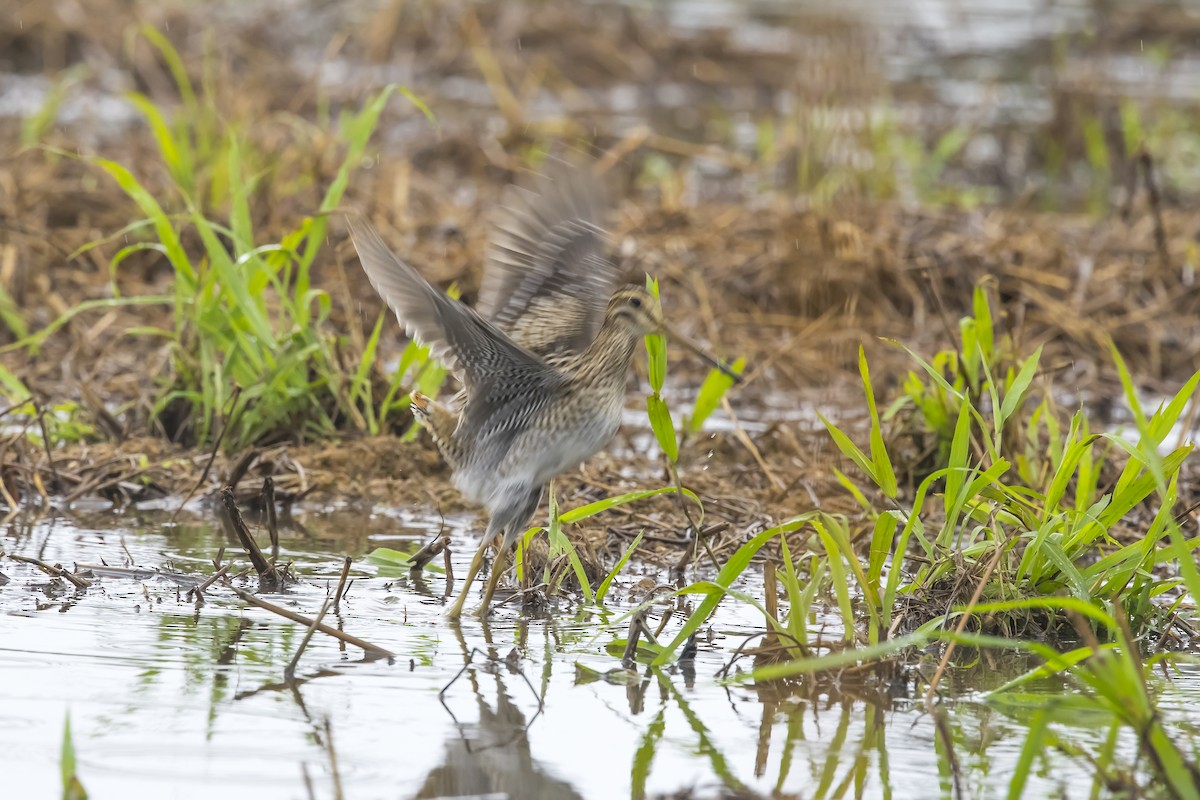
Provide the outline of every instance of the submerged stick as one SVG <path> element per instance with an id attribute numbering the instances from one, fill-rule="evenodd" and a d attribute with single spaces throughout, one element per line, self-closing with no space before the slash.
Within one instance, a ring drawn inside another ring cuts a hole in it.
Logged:
<path id="1" fill-rule="evenodd" d="M 444 566 L 446 585 L 445 592 L 445 596 L 449 597 L 453 589 L 454 581 L 454 576 L 452 562 L 452 553 L 448 541 L 442 550 L 444 561 Z"/>
<path id="2" fill-rule="evenodd" d="M 1004 552 L 1005 547 L 997 547 L 994 556 L 987 566 L 976 587 L 971 599 L 959 620 L 955 630 L 955 636 L 961 635 L 972 614 L 973 609 L 978 603 L 994 569 Z M 939 663 L 924 699 L 926 709 L 932 711 L 933 707 L 932 701 L 941 678 L 955 649 L 955 641 L 951 640 L 948 644 Z"/>
<path id="3" fill-rule="evenodd" d="M 941 741 L 946 757 L 952 778 L 954 790 L 954 797 L 958 800 L 963 800 L 964 795 L 960 764 L 954 748 L 954 739 L 950 729 L 947 714 L 944 706 L 939 705 L 931 710 L 935 726 L 936 737 Z"/>
<path id="4" fill-rule="evenodd" d="M 59 565 L 52 565 L 35 558 L 12 554 L 8 554 L 8 558 L 15 561 L 34 565 L 50 575 L 62 578 L 68 581 L 78 588 L 84 589 L 91 587 L 91 582 L 68 571 Z"/>
<path id="5" fill-rule="evenodd" d="M 328 717 L 324 720 L 325 748 L 328 756 L 331 775 L 333 784 L 335 800 L 344 800 L 345 796 L 342 786 L 336 751 L 334 747 L 331 723 Z"/>
<path id="6" fill-rule="evenodd" d="M 314 629 L 369 652 L 375 653 L 388 658 L 395 658 L 395 653 L 322 623 L 313 625 L 317 621 L 305 616 L 262 599 L 247 591 L 231 586 L 230 589 L 245 602 L 303 625 L 312 625 Z"/>
<path id="7" fill-rule="evenodd" d="M 193 588 L 194 593 L 199 596 L 215 582 L 228 574 L 231 565 L 223 565 L 211 576 L 207 579 Z"/>
<path id="8" fill-rule="evenodd" d="M 143 581 L 154 578 L 160 578 L 186 588 L 190 591 L 204 579 L 184 573 L 175 573 L 156 568 L 132 567 L 122 567 L 109 565 L 105 563 L 96 564 L 76 563 L 75 567 L 78 574 L 87 572 L 100 577 L 116 577 L 136 581 Z"/>

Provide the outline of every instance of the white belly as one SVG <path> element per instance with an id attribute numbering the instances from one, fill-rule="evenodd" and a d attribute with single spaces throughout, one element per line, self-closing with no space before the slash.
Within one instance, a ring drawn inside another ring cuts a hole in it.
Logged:
<path id="1" fill-rule="evenodd" d="M 455 486 L 471 502 L 491 508 L 503 498 L 522 493 L 543 485 L 556 476 L 582 463 L 599 451 L 611 440 L 619 427 L 621 409 L 618 405 L 612 413 L 593 416 L 587 424 L 552 430 L 547 429 L 527 431 L 515 438 L 506 453 L 485 463 L 474 461 L 455 474 Z"/>

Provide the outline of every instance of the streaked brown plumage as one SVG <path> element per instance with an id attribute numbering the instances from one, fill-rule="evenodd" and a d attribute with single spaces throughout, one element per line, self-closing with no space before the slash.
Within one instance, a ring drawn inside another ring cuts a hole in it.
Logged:
<path id="1" fill-rule="evenodd" d="M 464 389 L 447 405 L 413 393 L 413 410 L 418 420 L 428 429 L 453 472 L 456 486 L 468 500 L 488 509 L 488 527 L 451 615 L 458 617 L 488 545 L 498 534 L 503 537 L 481 611 L 485 615 L 508 549 L 532 519 L 547 481 L 594 455 L 616 433 L 622 410 L 626 378 L 636 346 L 646 333 L 667 332 L 696 352 L 703 353 L 668 329 L 656 298 L 637 286 L 616 290 L 621 275 L 604 253 L 603 194 L 589 172 L 562 170 L 552 178 L 540 178 L 533 191 L 510 188 L 491 237 L 477 312 L 437 291 L 412 268 L 394 255 L 367 222 L 351 218 L 350 229 L 365 272 L 404 326 L 459 378 Z"/>

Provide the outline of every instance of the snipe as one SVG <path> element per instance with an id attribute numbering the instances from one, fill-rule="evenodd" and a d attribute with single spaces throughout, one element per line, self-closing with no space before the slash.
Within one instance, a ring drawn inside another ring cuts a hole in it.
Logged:
<path id="1" fill-rule="evenodd" d="M 604 255 L 603 192 L 589 171 L 563 169 L 552 178 L 540 178 L 532 191 L 510 187 L 490 237 L 477 311 L 433 288 L 419 273 L 392 253 L 367 221 L 350 218 L 350 231 L 363 267 L 377 292 L 387 302 L 409 334 L 424 344 L 462 382 L 462 391 L 447 405 L 413 392 L 412 409 L 453 471 L 455 484 L 467 500 L 488 509 L 487 529 L 450 616 L 458 617 L 490 542 L 503 535 L 479 614 L 485 616 L 512 543 L 529 525 L 548 481 L 592 456 L 608 442 L 619 427 L 627 376 L 635 349 L 645 334 L 664 333 L 717 367 L 719 363 L 667 326 L 655 296 L 636 286 L 618 289 L 620 270 Z"/>

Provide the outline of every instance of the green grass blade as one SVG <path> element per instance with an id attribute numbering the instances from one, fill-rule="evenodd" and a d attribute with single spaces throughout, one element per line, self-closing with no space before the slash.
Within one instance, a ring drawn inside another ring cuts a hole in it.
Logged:
<path id="1" fill-rule="evenodd" d="M 1041 708 L 1034 716 L 1030 722 L 1024 743 L 1020 752 L 1009 783 L 1007 795 L 1008 800 L 1020 800 L 1024 795 L 1027 782 L 1035 758 L 1044 752 L 1046 744 L 1047 732 L 1048 712 L 1046 708 Z"/>
<path id="2" fill-rule="evenodd" d="M 881 514 L 876 519 L 872 536 L 868 560 L 867 582 L 877 593 L 883 569 L 887 562 L 902 515 L 895 511 L 889 511 Z"/>
<path id="3" fill-rule="evenodd" d="M 646 786 L 652 763 L 659 743 L 665 730 L 665 706 L 663 706 L 647 728 L 634 755 L 630 778 L 631 782 L 631 800 L 644 800 L 647 796 Z"/>
<path id="4" fill-rule="evenodd" d="M 743 784 L 734 774 L 725 757 L 715 743 L 710 732 L 673 682 L 659 669 L 654 669 L 660 690 L 673 699 L 693 732 L 697 738 L 697 751 L 707 757 L 712 773 L 718 777 L 725 786 L 740 793 L 743 789 Z"/>
<path id="5" fill-rule="evenodd" d="M 1023 400 L 1036 374 L 1043 348 L 1039 346 L 1035 352 L 1023 362 L 1017 375 L 1007 389 L 1001 406 L 998 423 L 1002 426 L 1014 414 Z"/>
<path id="6" fill-rule="evenodd" d="M 71 729 L 69 712 L 64 719 L 63 735 L 61 744 L 60 759 L 62 786 L 62 800 L 87 800 L 88 796 L 77 774 L 76 756 Z"/>
<path id="7" fill-rule="evenodd" d="M 920 631 L 865 647 L 840 650 L 827 655 L 768 665 L 730 677 L 733 682 L 767 681 L 817 673 L 853 665 L 881 660 L 910 648 L 923 646 L 931 640 L 931 635 Z"/>
<path id="8" fill-rule="evenodd" d="M 397 91 L 414 105 L 426 118 L 430 124 L 436 128 L 440 125 L 435 115 L 426 103 L 420 97 L 404 86 L 397 86 Z"/>
<path id="9" fill-rule="evenodd" d="M 971 611 L 975 614 L 1000 613 L 1026 609 L 1036 609 L 1074 611 L 1100 623 L 1110 630 L 1116 630 L 1118 626 L 1114 618 L 1105 611 L 1094 604 L 1076 598 L 1064 597 L 1033 597 L 1006 601 L 976 604 Z M 964 609 L 956 608 L 957 612 Z"/>
<path id="10" fill-rule="evenodd" d="M 38 331 L 16 342 L 0 347 L 0 354 L 28 348 L 36 351 L 47 338 L 79 315 L 95 309 L 104 309 L 120 307 L 172 304 L 174 298 L 154 295 L 141 295 L 130 297 L 89 300 L 81 302 L 70 308 L 59 317 Z"/>
<path id="11" fill-rule="evenodd" d="M 966 479 L 970 466 L 968 459 L 970 448 L 971 429 L 970 424 L 971 417 L 968 406 L 965 402 L 960 407 L 953 437 L 951 443 L 950 453 L 945 483 L 945 490 L 944 495 L 948 502 L 952 502 L 960 498 L 962 485 Z"/>
<path id="12" fill-rule="evenodd" d="M 651 389 L 654 394 L 659 394 L 663 388 L 667 368 L 666 347 L 665 338 L 659 334 L 651 334 L 644 337 L 648 358 L 648 376 Z M 646 288 L 656 299 L 660 298 L 658 280 L 647 274 L 646 279 Z"/>
<path id="13" fill-rule="evenodd" d="M 634 551 L 635 551 L 643 539 L 644 531 L 640 531 L 630 545 L 624 551 L 613 568 L 602 581 L 596 590 L 595 595 L 595 603 L 602 604 L 614 579 L 625 567 Z"/>
<path id="14" fill-rule="evenodd" d="M 153 221 L 156 234 L 166 249 L 167 257 L 175 271 L 177 282 L 177 294 L 189 295 L 195 291 L 197 276 L 172 226 L 171 221 L 157 201 L 136 179 L 127 169 L 115 162 L 97 157 L 94 162 L 114 179 L 122 189 L 139 207 L 144 214 Z"/>
<path id="15" fill-rule="evenodd" d="M 186 141 L 177 139 L 158 107 L 147 97 L 137 92 L 130 92 L 125 95 L 126 99 L 142 113 L 150 127 L 152 135 L 158 145 L 162 159 L 172 177 L 190 205 L 197 205 L 199 200 L 195 197 L 194 170 L 190 154 L 190 149 Z"/>
<path id="16" fill-rule="evenodd" d="M 844 433 L 836 426 L 822 415 L 818 413 L 818 417 L 825 426 L 827 431 L 840 451 L 849 458 L 878 486 L 880 482 L 876 475 L 875 467 L 870 458 Z"/>
<path id="17" fill-rule="evenodd" d="M 387 317 L 386 312 L 381 312 L 365 345 L 357 367 L 350 380 L 349 401 L 352 405 L 361 405 L 370 435 L 379 435 L 379 427 L 376 417 L 372 394 L 371 370 L 374 365 L 378 346 L 384 323 Z"/>
<path id="18" fill-rule="evenodd" d="M 585 571 L 574 547 L 562 531 L 553 482 L 548 491 L 549 523 L 547 529 L 551 550 L 551 561 L 557 553 L 565 553 L 583 593 L 588 602 L 593 602 L 594 594 L 592 590 Z M 550 591 L 554 592 L 557 587 L 551 587 Z"/>
<path id="19" fill-rule="evenodd" d="M 843 638 L 847 641 L 853 641 L 855 637 L 855 619 L 850 597 L 850 590 L 840 548 L 820 520 L 814 519 L 811 523 L 816 531 L 827 555 L 827 564 L 831 577 L 843 625 Z"/>
<path id="20" fill-rule="evenodd" d="M 571 510 L 562 514 L 561 519 L 563 523 L 575 523 L 617 506 L 662 494 L 677 493 L 678 489 L 668 486 L 650 490 L 636 491 L 599 500 Z M 699 498 L 691 491 L 685 488 L 682 492 L 684 496 L 692 500 L 702 512 L 703 506 Z"/>
<path id="21" fill-rule="evenodd" d="M 658 394 L 653 394 L 647 397 L 647 411 L 652 430 L 659 445 L 668 459 L 673 463 L 678 460 L 678 442 L 674 425 L 667 405 Z"/>
<path id="22" fill-rule="evenodd" d="M 897 481 L 883 438 L 880 419 L 871 382 L 864 348 L 860 343 L 859 350 L 859 371 L 864 388 L 871 422 L 870 434 L 871 461 L 874 472 L 874 479 L 886 497 L 894 500 L 898 491 Z"/>
<path id="23" fill-rule="evenodd" d="M 16 339 L 25 339 L 29 334 L 28 326 L 15 301 L 5 288 L 0 285 L 0 320 Z"/>
<path id="24" fill-rule="evenodd" d="M 777 536 L 798 530 L 811 521 L 813 514 L 806 514 L 794 518 L 782 524 L 759 533 L 731 555 L 719 572 L 714 582 L 718 586 L 728 589 L 736 578 L 748 567 L 751 559 L 768 541 Z M 661 656 L 655 660 L 655 666 L 661 666 L 708 618 L 721 600 L 722 595 L 714 592 L 708 595 L 691 615 Z"/>

